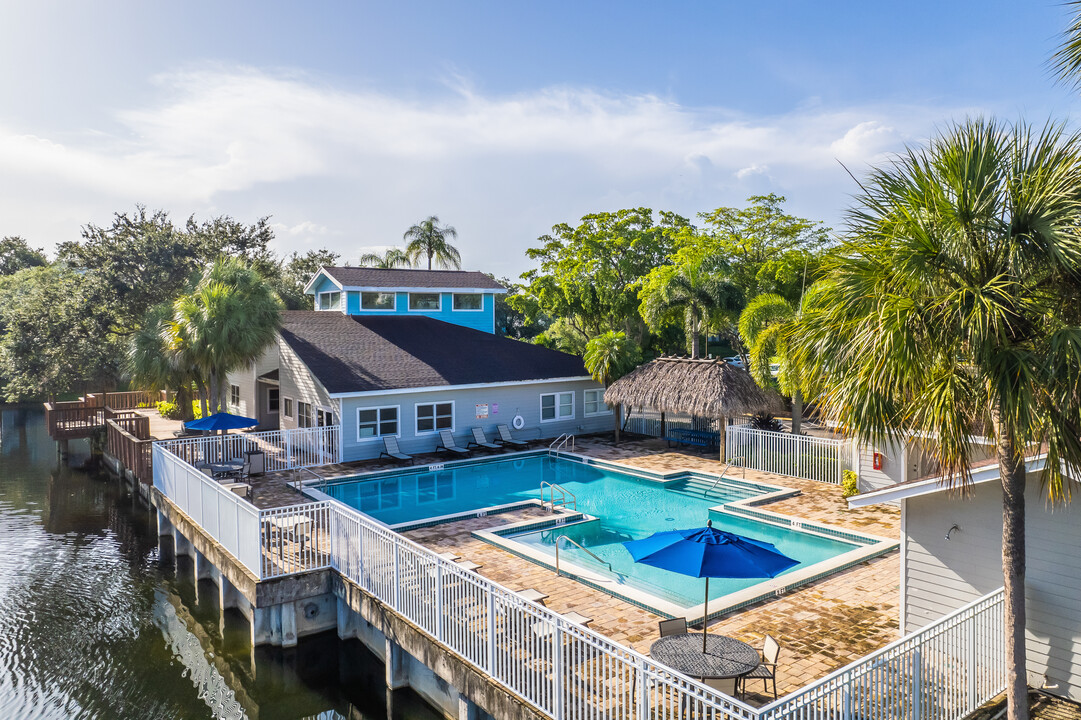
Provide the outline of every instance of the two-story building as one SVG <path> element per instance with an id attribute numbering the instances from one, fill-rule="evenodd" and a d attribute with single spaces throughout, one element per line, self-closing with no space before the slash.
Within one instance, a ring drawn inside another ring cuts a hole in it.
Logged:
<path id="1" fill-rule="evenodd" d="M 440 429 L 449 429 L 464 447 L 473 426 L 481 427 L 491 437 L 497 424 L 507 424 L 519 438 L 532 439 L 611 429 L 613 412 L 603 403 L 604 388 L 589 377 L 579 357 L 495 335 L 495 298 L 506 289 L 483 273 L 462 271 L 323 267 L 304 289 L 313 299 L 313 310 L 284 312 L 278 340 L 254 366 L 230 374 L 230 411 L 259 419 L 261 430 L 342 424 L 342 459 L 355 460 L 379 456 L 383 436 L 395 436 L 403 452 L 416 453 L 435 450 Z"/>

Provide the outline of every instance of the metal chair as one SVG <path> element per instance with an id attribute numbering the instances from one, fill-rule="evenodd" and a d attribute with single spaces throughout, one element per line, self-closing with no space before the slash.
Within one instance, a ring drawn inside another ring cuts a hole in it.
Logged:
<path id="1" fill-rule="evenodd" d="M 781 647 L 776 639 L 767 633 L 765 637 L 763 648 L 761 652 L 762 661 L 760 665 L 750 672 L 743 676 L 744 682 L 748 679 L 762 679 L 764 683 L 763 692 L 767 691 L 771 682 L 773 697 L 777 699 L 776 676 L 776 667 Z"/>
<path id="2" fill-rule="evenodd" d="M 478 427 L 474 427 L 471 429 L 473 440 L 467 443 L 467 450 L 475 447 L 490 450 L 501 450 L 502 446 L 495 443 L 488 442 L 486 437 L 482 428 Z"/>
<path id="3" fill-rule="evenodd" d="M 703 683 L 710 688 L 730 697 L 740 699 L 740 694 L 739 688 L 740 682 L 740 678 L 736 677 L 728 678 L 713 678 L 707 677 L 702 679 Z"/>
<path id="4" fill-rule="evenodd" d="M 511 435 L 510 430 L 506 424 L 499 424 L 497 427 L 497 432 L 499 436 L 498 441 L 501 444 L 513 447 L 521 447 L 523 448 L 528 446 L 527 442 L 515 439 Z"/>
<path id="5" fill-rule="evenodd" d="M 660 637 L 665 637 L 675 635 L 680 635 L 687 634 L 688 630 L 686 618 L 680 618 L 659 621 L 659 629 Z"/>
<path id="6" fill-rule="evenodd" d="M 443 450 L 459 455 L 469 455 L 470 451 L 457 445 L 449 429 L 439 430 L 440 444 L 436 446 L 436 451 Z"/>
<path id="7" fill-rule="evenodd" d="M 387 457 L 398 461 L 407 462 L 412 466 L 414 462 L 413 456 L 401 452 L 396 437 L 392 436 L 383 436 L 384 450 L 380 455 L 379 458 Z"/>

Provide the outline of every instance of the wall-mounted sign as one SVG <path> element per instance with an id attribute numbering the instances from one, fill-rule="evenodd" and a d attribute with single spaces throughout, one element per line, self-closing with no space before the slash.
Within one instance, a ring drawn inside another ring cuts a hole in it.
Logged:
<path id="1" fill-rule="evenodd" d="M 491 413 L 494 414 L 498 414 L 499 410 L 499 408 L 498 403 L 493 403 L 491 406 Z"/>
<path id="2" fill-rule="evenodd" d="M 476 419 L 484 419 L 488 418 L 489 414 L 489 406 L 486 402 L 485 404 L 476 404 Z"/>

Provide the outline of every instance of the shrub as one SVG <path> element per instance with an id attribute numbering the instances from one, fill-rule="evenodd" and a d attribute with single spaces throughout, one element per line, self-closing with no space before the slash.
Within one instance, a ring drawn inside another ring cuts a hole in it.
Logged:
<path id="1" fill-rule="evenodd" d="M 842 497 L 845 498 L 851 497 L 859 494 L 858 483 L 858 477 L 856 472 L 852 470 L 845 470 L 843 473 L 842 488 Z"/>
<path id="2" fill-rule="evenodd" d="M 784 432 L 784 425 L 771 414 L 767 413 L 760 413 L 755 415 L 750 419 L 749 424 L 753 429 L 766 431 L 779 432 Z"/>
<path id="3" fill-rule="evenodd" d="M 181 413 L 180 408 L 175 402 L 162 401 L 157 402 L 157 410 L 162 417 L 167 419 L 176 420 L 181 418 Z"/>

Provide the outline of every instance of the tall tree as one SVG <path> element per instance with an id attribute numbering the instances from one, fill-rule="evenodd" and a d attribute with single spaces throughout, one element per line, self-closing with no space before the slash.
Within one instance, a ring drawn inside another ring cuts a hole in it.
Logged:
<path id="1" fill-rule="evenodd" d="M 662 212 L 657 223 L 648 207 L 585 215 L 577 227 L 561 224 L 554 226 L 551 233 L 539 238 L 540 246 L 526 250 L 528 258 L 540 261 L 540 268 L 523 274 L 523 291 L 509 299 L 510 304 L 532 321 L 545 317 L 553 319 L 552 328 L 561 327 L 576 335 L 581 346 L 593 337 L 608 331 L 622 331 L 639 347 L 645 341 L 648 330 L 638 311 L 638 285 L 654 267 L 665 264 L 675 246 L 669 234 L 673 228 L 686 227 L 688 220 L 672 213 Z"/>
<path id="2" fill-rule="evenodd" d="M 325 249 L 309 250 L 302 254 L 294 252 L 278 261 L 277 272 L 267 276 L 267 280 L 278 294 L 288 310 L 312 309 L 311 297 L 304 294 L 304 288 L 321 267 L 335 265 L 340 257 L 339 253 Z"/>
<path id="3" fill-rule="evenodd" d="M 202 378 L 198 370 L 198 364 L 187 346 L 173 349 L 170 344 L 170 324 L 174 307 L 168 303 L 151 309 L 139 330 L 132 336 L 128 357 L 129 369 L 133 383 L 139 388 L 149 390 L 175 390 L 177 403 L 184 421 L 193 419 L 192 388 L 198 386 L 202 397 Z"/>
<path id="4" fill-rule="evenodd" d="M 11 275 L 23 269 L 48 265 L 49 261 L 41 249 L 32 248 L 26 240 L 18 236 L 9 236 L 0 239 L 0 275 L 4 276 Z"/>
<path id="5" fill-rule="evenodd" d="M 825 377 L 824 405 L 862 441 L 880 441 L 899 433 L 926 433 L 936 441 L 927 447 L 952 483 L 969 483 L 974 453 L 973 428 L 988 428 L 995 445 L 1002 485 L 1002 537 L 1009 718 L 1021 720 L 1028 717 L 1025 642 L 1025 447 L 1043 443 L 1047 451 L 1042 487 L 1051 502 L 1066 499 L 1065 479 L 1081 471 L 1081 287 L 1081 137 L 1052 124 L 1040 130 L 978 118 L 947 129 L 924 148 L 910 149 L 866 179 L 849 217 L 851 236 L 827 267 L 826 302 L 805 315 L 799 353 Z"/>
<path id="6" fill-rule="evenodd" d="M 692 358 L 701 357 L 702 336 L 707 335 L 715 315 L 722 311 L 738 311 L 743 305 L 743 294 L 738 288 L 718 275 L 704 271 L 698 266 L 685 266 L 668 275 L 667 280 L 654 292 L 647 295 L 643 302 L 643 313 L 651 327 L 658 328 L 665 318 L 674 312 L 682 314 L 688 348 Z"/>
<path id="7" fill-rule="evenodd" d="M 606 388 L 635 367 L 640 357 L 638 349 L 623 332 L 608 331 L 591 339 L 586 346 L 584 361 L 587 370 L 595 381 L 603 384 Z M 614 431 L 616 444 L 620 441 L 621 408 L 617 405 L 614 409 Z"/>
<path id="8" fill-rule="evenodd" d="M 460 269 L 461 265 L 460 253 L 448 240 L 457 238 L 456 228 L 448 225 L 440 226 L 438 216 L 432 215 L 409 228 L 402 236 L 408 242 L 405 251 L 412 263 L 416 263 L 421 257 L 427 257 L 427 269 L 432 270 L 433 260 L 439 267 Z"/>
<path id="9" fill-rule="evenodd" d="M 412 263 L 412 261 L 407 253 L 399 248 L 395 247 L 386 249 L 382 255 L 372 252 L 363 254 L 359 259 L 360 266 L 384 269 L 391 269 L 405 267 L 409 267 Z M 430 268 L 430 262 L 431 258 L 429 258 L 429 270 Z"/>

